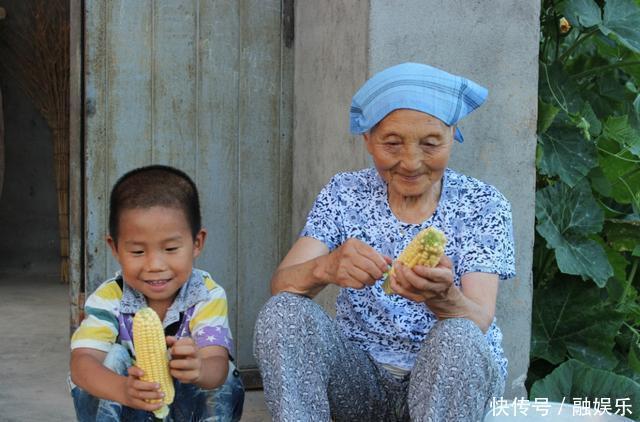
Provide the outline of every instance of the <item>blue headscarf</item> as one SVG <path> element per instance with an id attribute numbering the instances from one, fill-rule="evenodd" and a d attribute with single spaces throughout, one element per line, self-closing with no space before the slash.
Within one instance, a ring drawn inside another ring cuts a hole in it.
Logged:
<path id="1" fill-rule="evenodd" d="M 413 109 L 434 116 L 449 126 L 456 124 L 459 120 L 480 106 L 485 100 L 488 93 L 487 89 L 470 80 L 427 65 L 416 63 L 403 63 L 386 69 L 374 75 L 353 96 L 350 112 L 350 129 L 353 134 L 366 133 L 392 111 L 399 109 Z M 456 127 L 455 139 L 463 143 L 463 136 Z"/>

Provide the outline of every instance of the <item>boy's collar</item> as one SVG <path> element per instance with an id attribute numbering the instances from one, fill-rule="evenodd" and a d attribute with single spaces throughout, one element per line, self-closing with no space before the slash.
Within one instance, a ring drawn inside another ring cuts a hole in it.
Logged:
<path id="1" fill-rule="evenodd" d="M 179 320 L 180 314 L 197 303 L 208 300 L 208 290 L 204 283 L 203 272 L 194 268 L 191 273 L 189 280 L 181 287 L 175 299 L 167 311 L 163 325 L 165 327 Z M 140 309 L 147 306 L 146 299 L 142 293 L 132 288 L 124 280 L 123 285 L 123 292 L 120 310 L 121 314 L 134 314 Z M 115 277 L 123 277 L 119 271 Z"/>

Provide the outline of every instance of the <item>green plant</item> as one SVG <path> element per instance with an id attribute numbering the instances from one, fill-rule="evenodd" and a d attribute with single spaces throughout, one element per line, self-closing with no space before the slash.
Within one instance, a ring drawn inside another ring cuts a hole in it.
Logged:
<path id="1" fill-rule="evenodd" d="M 638 292 L 640 285 L 640 111 L 640 0 L 543 0 L 541 15 L 536 213 L 536 236 L 534 250 L 534 286 L 531 359 L 527 383 L 531 399 L 538 397 L 555 397 L 552 389 L 562 384 L 565 394 L 581 394 L 565 399 L 584 398 L 597 399 L 608 393 L 613 400 L 623 393 L 636 405 L 630 417 L 640 419 L 640 304 Z M 605 383 L 596 388 L 589 380 L 601 380 Z M 621 384 L 625 387 L 607 390 L 608 386 Z M 581 376 L 569 376 L 579 372 Z"/>

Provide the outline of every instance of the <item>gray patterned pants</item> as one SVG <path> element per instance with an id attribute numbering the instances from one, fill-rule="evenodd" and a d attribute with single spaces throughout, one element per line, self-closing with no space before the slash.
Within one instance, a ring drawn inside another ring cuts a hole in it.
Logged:
<path id="1" fill-rule="evenodd" d="M 257 318 L 254 340 L 254 352 L 262 375 L 266 402 L 274 421 L 375 421 L 480 421 L 492 398 L 502 395 L 504 381 L 480 329 L 471 321 L 459 318 L 439 321 L 430 331 L 410 375 L 401 380 L 396 379 L 360 349 L 344 337 L 336 324 L 317 303 L 306 297 L 289 293 L 280 293 L 266 303 Z"/>

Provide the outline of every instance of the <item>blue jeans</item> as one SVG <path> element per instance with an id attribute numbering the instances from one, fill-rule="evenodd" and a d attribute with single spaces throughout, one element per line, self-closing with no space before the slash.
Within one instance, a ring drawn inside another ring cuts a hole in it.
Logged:
<path id="1" fill-rule="evenodd" d="M 174 379 L 175 397 L 173 402 L 170 406 L 170 412 L 165 421 L 177 422 L 188 421 L 213 421 L 218 422 L 239 421 L 242 413 L 244 398 L 244 389 L 238 371 L 230 361 L 229 366 L 229 373 L 225 384 L 213 390 L 204 390 L 192 384 L 183 384 Z M 78 422 L 92 421 L 101 422 L 130 421 L 134 422 L 155 421 L 153 413 L 130 408 L 116 402 L 96 398 L 74 385 L 71 390 Z M 125 348 L 116 343 L 105 357 L 104 366 L 119 374 L 126 376 L 128 367 L 132 364 L 131 358 Z"/>

